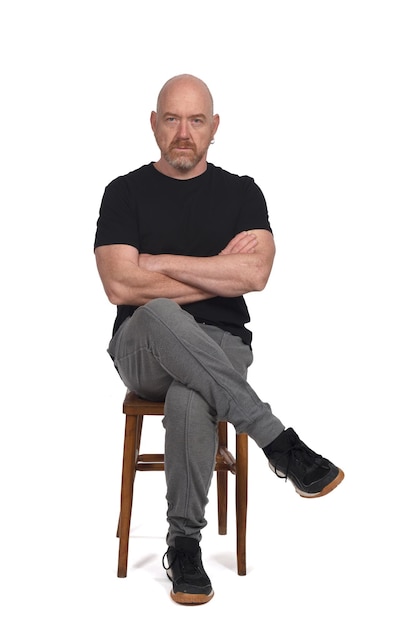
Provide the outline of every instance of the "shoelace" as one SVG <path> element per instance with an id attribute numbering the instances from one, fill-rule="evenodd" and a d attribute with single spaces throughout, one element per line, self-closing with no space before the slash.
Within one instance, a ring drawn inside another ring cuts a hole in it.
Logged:
<path id="1" fill-rule="evenodd" d="M 289 449 L 284 453 L 278 453 L 287 455 L 287 462 L 285 470 L 285 477 L 280 476 L 277 472 L 277 468 L 275 466 L 275 474 L 279 477 L 284 478 L 287 482 L 288 473 L 294 459 L 298 459 L 306 465 L 310 465 L 313 470 L 314 465 L 315 466 L 319 467 L 323 458 L 322 456 L 315 453 L 306 446 L 300 441 L 295 441 Z"/>
<path id="2" fill-rule="evenodd" d="M 187 574 L 193 574 L 199 571 L 198 567 L 195 563 L 193 555 L 187 552 L 183 551 L 175 551 L 173 562 L 168 563 L 167 558 L 168 550 L 163 556 L 162 561 L 162 565 L 166 572 L 174 564 L 177 559 L 179 559 L 181 568 L 182 571 Z M 165 562 L 167 563 L 165 566 Z"/>

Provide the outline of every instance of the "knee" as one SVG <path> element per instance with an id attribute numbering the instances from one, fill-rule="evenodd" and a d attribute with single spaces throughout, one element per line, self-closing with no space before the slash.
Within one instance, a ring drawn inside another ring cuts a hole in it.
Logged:
<path id="1" fill-rule="evenodd" d="M 165 330 L 170 329 L 170 336 L 175 335 L 187 334 L 189 330 L 189 323 L 195 324 L 194 318 L 174 301 L 166 298 L 157 298 L 138 308 L 132 316 L 131 327 L 142 334 L 148 333 L 153 337 L 158 336 L 162 341 L 162 334 L 166 337 Z"/>
<path id="2" fill-rule="evenodd" d="M 163 315 L 167 312 L 171 313 L 172 312 L 180 309 L 179 305 L 171 299 L 165 298 L 157 298 L 150 301 L 146 304 L 140 307 L 139 312 L 141 309 L 145 312 L 151 312 L 159 315 Z"/>
<path id="3" fill-rule="evenodd" d="M 157 298 L 138 308 L 135 312 L 139 317 L 144 316 L 158 323 L 163 323 L 167 325 L 171 328 L 182 328 L 184 324 L 196 323 L 193 316 L 172 300 L 167 298 Z"/>
<path id="4" fill-rule="evenodd" d="M 175 310 L 180 310 L 180 307 L 172 300 L 165 298 L 157 298 L 137 308 L 133 316 L 137 321 L 138 323 L 142 323 L 146 317 L 147 318 L 152 321 L 162 320 L 175 314 Z"/>

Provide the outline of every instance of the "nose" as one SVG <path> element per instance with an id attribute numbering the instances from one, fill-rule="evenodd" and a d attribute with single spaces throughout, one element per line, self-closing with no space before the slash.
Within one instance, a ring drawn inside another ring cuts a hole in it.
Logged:
<path id="1" fill-rule="evenodd" d="M 179 138 L 185 139 L 189 137 L 188 120 L 186 119 L 180 119 L 177 134 Z"/>

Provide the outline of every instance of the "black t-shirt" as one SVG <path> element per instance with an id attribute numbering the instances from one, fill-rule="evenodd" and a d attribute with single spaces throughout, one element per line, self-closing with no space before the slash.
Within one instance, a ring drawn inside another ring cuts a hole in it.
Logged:
<path id="1" fill-rule="evenodd" d="M 136 247 L 140 253 L 161 254 L 173 254 L 203 257 L 217 255 L 237 233 L 255 228 L 271 230 L 264 196 L 251 177 L 234 175 L 210 163 L 202 175 L 186 180 L 180 180 L 163 175 L 151 163 L 112 181 L 106 188 L 101 205 L 94 247 L 113 244 L 126 244 Z M 216 297 L 182 306 L 200 322 L 215 325 L 240 337 L 250 346 L 252 334 L 245 326 L 250 320 L 244 297 Z M 113 331 L 114 333 L 126 318 L 132 315 L 137 307 L 128 305 L 119 305 Z"/>

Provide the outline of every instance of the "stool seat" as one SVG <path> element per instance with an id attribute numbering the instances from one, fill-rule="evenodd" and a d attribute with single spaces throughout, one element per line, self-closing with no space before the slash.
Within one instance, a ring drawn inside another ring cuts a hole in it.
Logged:
<path id="1" fill-rule="evenodd" d="M 122 473 L 121 500 L 119 521 L 117 535 L 119 539 L 118 577 L 126 577 L 135 474 L 138 471 L 164 471 L 164 455 L 159 453 L 144 453 L 140 450 L 141 436 L 144 416 L 163 416 L 165 409 L 164 402 L 154 402 L 140 398 L 134 392 L 127 390 L 123 404 L 123 412 L 125 416 L 125 430 Z M 218 448 L 216 456 L 215 470 L 217 474 L 218 532 L 223 535 L 227 533 L 228 477 L 229 472 L 235 476 L 236 482 L 235 496 L 236 502 L 236 537 L 237 571 L 239 575 L 246 575 L 246 540 L 248 461 L 248 438 L 246 433 L 236 433 L 236 459 L 228 448 L 228 422 L 218 421 Z"/>

